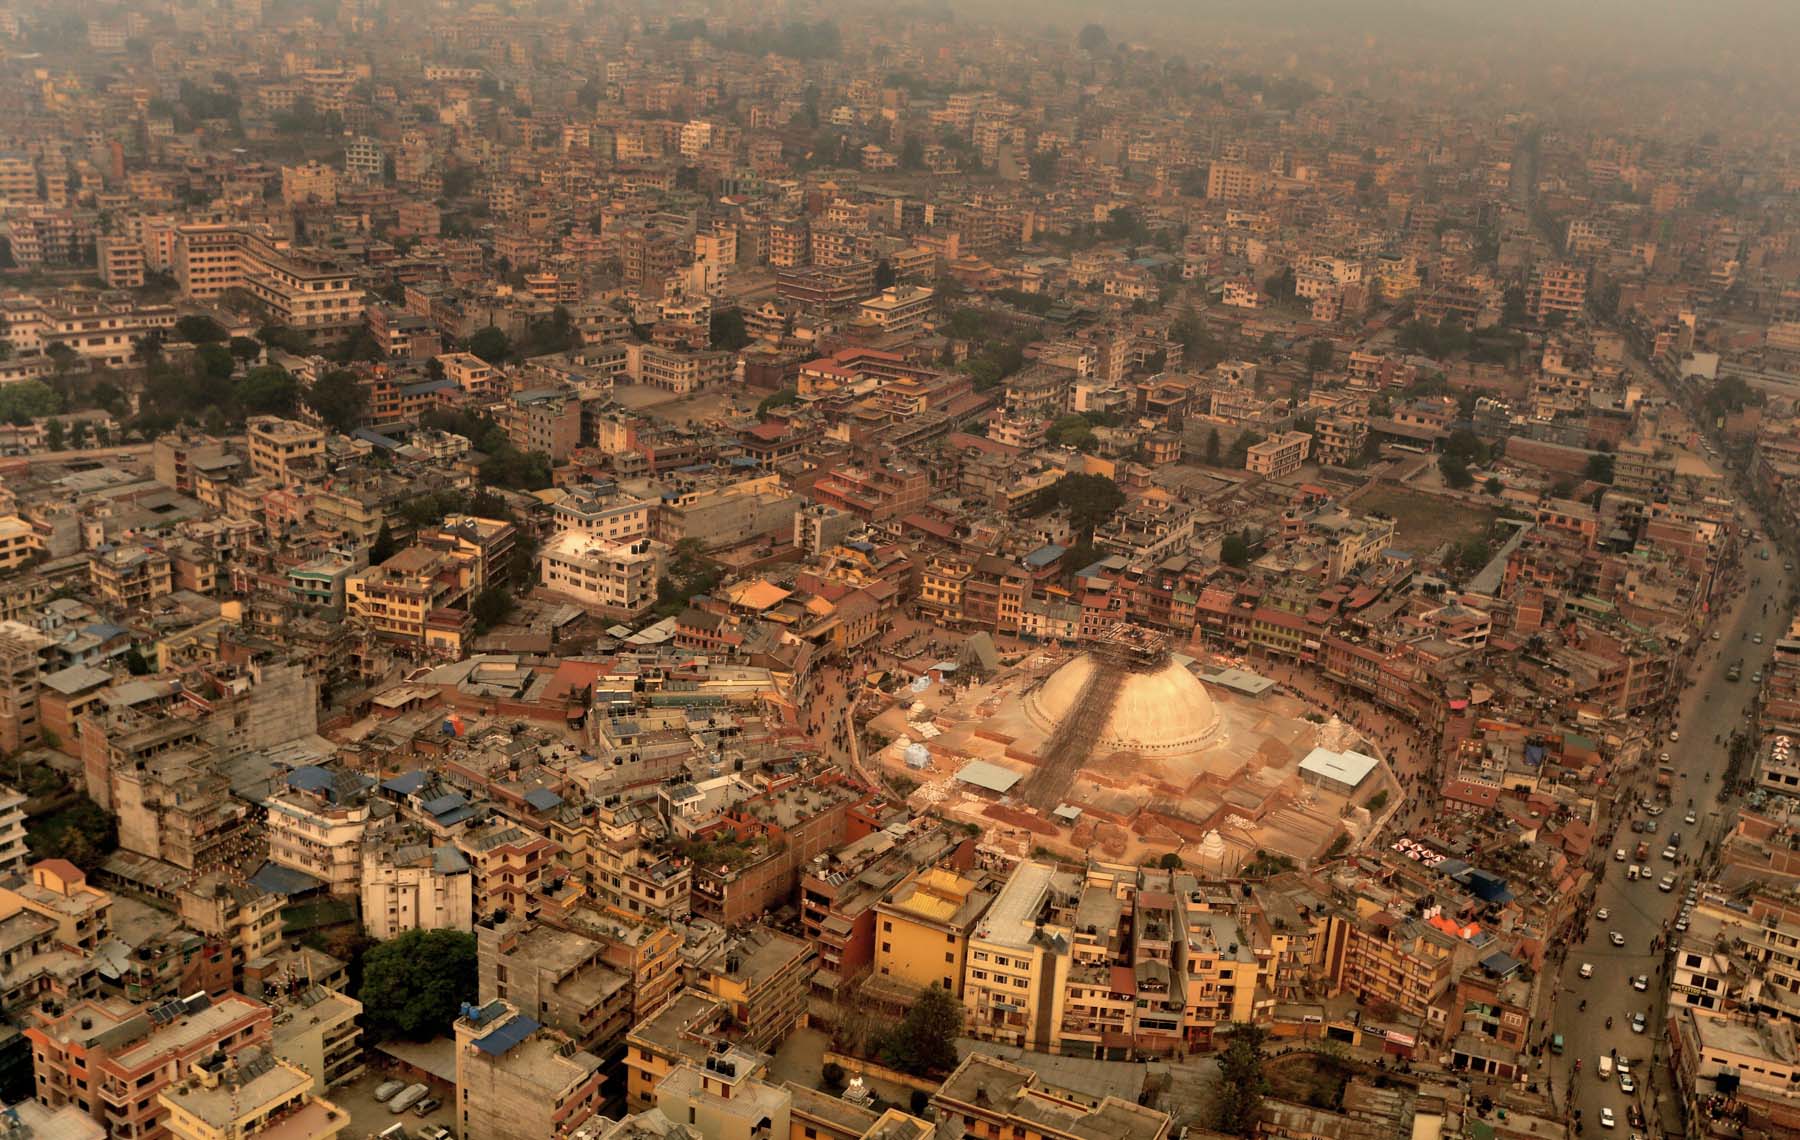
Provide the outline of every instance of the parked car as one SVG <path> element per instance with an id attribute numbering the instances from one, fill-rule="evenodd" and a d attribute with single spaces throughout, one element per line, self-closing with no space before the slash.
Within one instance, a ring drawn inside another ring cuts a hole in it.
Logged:
<path id="1" fill-rule="evenodd" d="M 1690 810 L 1686 814 L 1684 817 L 1684 823 L 1691 825 L 1695 824 L 1697 821 L 1697 817 L 1696 813 Z"/>
<path id="2" fill-rule="evenodd" d="M 434 1111 L 441 1107 L 443 1102 L 440 1098 L 429 1096 L 419 1102 L 415 1108 L 416 1114 L 421 1117 L 429 1116 Z"/>
<path id="3" fill-rule="evenodd" d="M 1635 1082 L 1631 1075 L 1627 1073 L 1620 1073 L 1620 1088 L 1621 1092 L 1629 1095 L 1635 1093 Z"/>
<path id="4" fill-rule="evenodd" d="M 1647 991 L 1648 985 L 1648 980 L 1647 975 L 1636 975 L 1632 980 L 1632 988 L 1640 992 Z"/>
<path id="5" fill-rule="evenodd" d="M 1595 911 L 1595 918 L 1603 921 L 1610 918 L 1610 912 L 1608 908 L 1602 907 Z"/>
<path id="6" fill-rule="evenodd" d="M 1640 1012 L 1632 1015 L 1632 1032 L 1641 1034 L 1646 1032 L 1647 1024 L 1645 1013 Z"/>
<path id="7" fill-rule="evenodd" d="M 388 1080 L 378 1086 L 374 1093 L 374 1099 L 378 1102 L 386 1102 L 395 1095 L 407 1087 L 407 1082 L 400 1080 Z"/>
<path id="8" fill-rule="evenodd" d="M 1612 931 L 1609 936 L 1612 946 L 1621 947 L 1625 945 L 1626 941 L 1623 935 L 1616 931 Z"/>
<path id="9" fill-rule="evenodd" d="M 1658 885 L 1660 890 L 1664 892 L 1672 892 L 1676 880 L 1672 874 L 1668 874 L 1663 876 Z"/>
<path id="10" fill-rule="evenodd" d="M 1579 969 L 1579 976 L 1584 979 L 1592 978 L 1595 969 L 1591 963 L 1583 962 Z"/>
<path id="11" fill-rule="evenodd" d="M 1616 1126 L 1616 1119 L 1612 1110 L 1609 1106 L 1600 1108 L 1600 1121 L 1602 1126 L 1609 1129 Z"/>
<path id="12" fill-rule="evenodd" d="M 422 1083 L 416 1083 L 409 1086 L 390 1101 L 387 1108 L 391 1113 L 397 1115 L 403 1113 L 428 1095 L 429 1091 L 428 1086 Z"/>

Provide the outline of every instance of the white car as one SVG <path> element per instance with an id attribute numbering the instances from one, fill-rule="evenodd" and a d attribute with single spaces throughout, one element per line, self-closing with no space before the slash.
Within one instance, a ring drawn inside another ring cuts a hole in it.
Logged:
<path id="1" fill-rule="evenodd" d="M 1579 969 L 1579 976 L 1584 979 L 1592 978 L 1595 969 L 1591 963 L 1583 962 Z"/>
<path id="2" fill-rule="evenodd" d="M 1623 947 L 1626 941 L 1623 935 L 1616 931 L 1611 931 L 1609 937 L 1612 945 L 1616 947 Z"/>
<path id="3" fill-rule="evenodd" d="M 1610 912 L 1608 908 L 1602 907 L 1595 912 L 1595 917 L 1600 920 L 1607 920 L 1610 916 Z"/>
<path id="4" fill-rule="evenodd" d="M 1659 883 L 1659 889 L 1664 892 L 1672 892 L 1675 882 L 1674 875 L 1664 875 Z"/>
<path id="5" fill-rule="evenodd" d="M 1639 992 L 1647 991 L 1648 985 L 1648 980 L 1647 975 L 1636 975 L 1632 980 L 1632 987 Z"/>
<path id="6" fill-rule="evenodd" d="M 1609 1106 L 1600 1108 L 1600 1121 L 1602 1126 L 1606 1128 L 1612 1128 L 1616 1126 L 1616 1119 L 1612 1110 Z"/>
<path id="7" fill-rule="evenodd" d="M 1697 817 L 1696 813 L 1690 810 L 1684 817 L 1684 823 L 1691 825 L 1697 823 Z"/>
<path id="8" fill-rule="evenodd" d="M 1668 846 L 1663 849 L 1662 854 L 1662 858 L 1671 862 L 1675 861 L 1678 855 L 1677 849 L 1672 846 Z"/>
<path id="9" fill-rule="evenodd" d="M 1627 855 L 1625 848 L 1617 848 L 1614 857 L 1616 861 L 1625 862 Z"/>
<path id="10" fill-rule="evenodd" d="M 1675 924 L 1676 931 L 1680 933 L 1686 933 L 1689 928 L 1689 921 L 1687 915 L 1683 914 L 1678 919 Z"/>
<path id="11" fill-rule="evenodd" d="M 1627 1073 L 1620 1073 L 1619 1085 L 1621 1092 L 1629 1095 L 1635 1092 L 1635 1082 L 1631 1075 Z"/>
<path id="12" fill-rule="evenodd" d="M 1659 762 L 1663 764 L 1667 764 L 1671 762 L 1671 758 L 1669 752 L 1662 752 L 1659 756 Z"/>
<path id="13" fill-rule="evenodd" d="M 1671 729 L 1668 734 L 1668 739 L 1673 743 L 1678 743 L 1680 739 L 1680 734 L 1679 730 Z"/>
<path id="14" fill-rule="evenodd" d="M 1647 1027 L 1647 1023 L 1645 1015 L 1641 1012 L 1632 1015 L 1632 1032 L 1641 1034 L 1645 1032 Z"/>

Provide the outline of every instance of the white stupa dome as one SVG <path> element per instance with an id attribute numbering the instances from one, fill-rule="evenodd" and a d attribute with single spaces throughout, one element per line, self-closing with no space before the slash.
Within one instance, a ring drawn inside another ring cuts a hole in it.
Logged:
<path id="1" fill-rule="evenodd" d="M 1173 755 L 1201 748 L 1220 732 L 1222 718 L 1204 684 L 1183 666 L 1172 660 L 1149 672 L 1127 672 L 1123 677 L 1109 717 L 1096 742 L 1095 752 L 1126 752 L 1148 756 Z M 1073 711 L 1096 667 L 1093 657 L 1084 653 L 1069 660 L 1024 698 L 1024 710 L 1035 725 L 1049 735 Z"/>

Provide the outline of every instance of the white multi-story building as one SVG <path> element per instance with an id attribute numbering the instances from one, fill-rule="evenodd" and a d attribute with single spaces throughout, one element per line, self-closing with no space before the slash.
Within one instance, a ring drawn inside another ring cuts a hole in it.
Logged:
<path id="1" fill-rule="evenodd" d="M 540 582 L 546 589 L 594 611 L 620 616 L 635 616 L 647 609 L 656 600 L 656 583 L 667 547 L 645 538 L 619 543 L 576 531 L 564 531 L 546 542 L 540 554 Z"/>
<path id="2" fill-rule="evenodd" d="M 242 288 L 269 308 L 271 320 L 306 333 L 335 339 L 363 322 L 363 294 L 353 273 L 322 254 L 292 247 L 237 225 L 198 224 L 178 227 L 174 239 L 172 269 L 184 296 L 197 300 L 212 300 L 231 288 Z"/>
<path id="3" fill-rule="evenodd" d="M 346 145 L 345 160 L 345 170 L 348 177 L 356 181 L 379 182 L 383 179 L 385 171 L 385 154 L 378 142 L 366 136 L 359 136 Z"/>
<path id="4" fill-rule="evenodd" d="M 7 786 L 0 785 L 0 880 L 22 871 L 29 856 L 26 840 L 24 804 L 28 801 L 25 795 Z"/>
<path id="5" fill-rule="evenodd" d="M 370 843 L 364 849 L 361 882 L 361 913 L 364 926 L 373 938 L 384 940 L 413 929 L 450 929 L 466 931 L 473 929 L 473 876 L 467 857 L 452 845 L 405 844 L 398 846 Z"/>
<path id="6" fill-rule="evenodd" d="M 138 342 L 146 336 L 172 329 L 177 319 L 172 305 L 140 305 L 121 294 L 73 294 L 47 297 L 10 297 L 0 301 L 0 333 L 21 357 L 48 353 L 52 346 L 62 344 L 87 361 L 118 367 L 129 365 Z"/>

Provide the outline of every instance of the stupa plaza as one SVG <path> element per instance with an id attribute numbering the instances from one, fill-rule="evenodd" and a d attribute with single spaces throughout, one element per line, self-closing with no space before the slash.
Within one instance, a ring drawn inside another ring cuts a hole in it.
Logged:
<path id="1" fill-rule="evenodd" d="M 1187 867 L 1208 874 L 1231 874 L 1264 853 L 1307 863 L 1368 835 L 1373 824 L 1367 803 L 1387 790 L 1383 810 L 1392 810 L 1402 800 L 1387 762 L 1360 735 L 1266 678 L 1221 663 L 1210 667 L 1170 650 L 1160 636 L 1123 625 L 1085 649 L 1043 648 L 992 677 L 968 682 L 945 670 L 904 691 L 869 726 L 890 741 L 874 758 L 887 772 L 917 781 L 913 804 L 980 827 L 994 846 L 1141 863 L 1175 851 Z"/>

